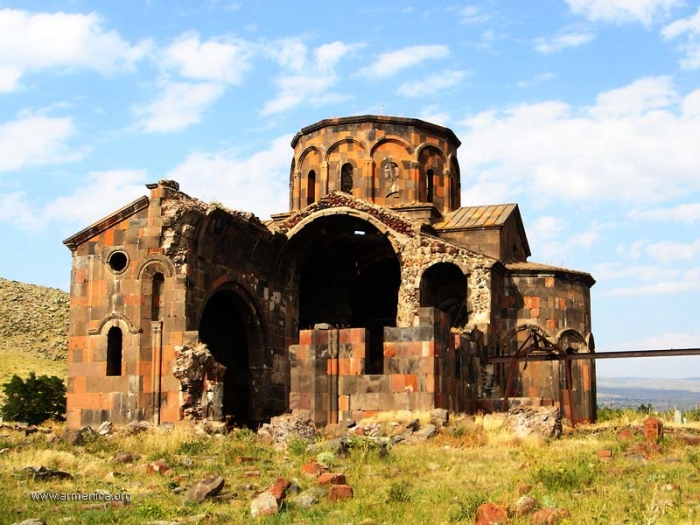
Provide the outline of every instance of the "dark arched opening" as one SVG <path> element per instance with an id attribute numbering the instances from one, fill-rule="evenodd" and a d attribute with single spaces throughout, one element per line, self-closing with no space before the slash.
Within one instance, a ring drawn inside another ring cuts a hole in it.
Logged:
<path id="1" fill-rule="evenodd" d="M 316 199 L 316 175 L 314 170 L 312 170 L 308 173 L 307 184 L 307 200 L 306 204 L 309 205 L 314 203 Z"/>
<path id="2" fill-rule="evenodd" d="M 152 287 L 152 293 L 151 300 L 152 298 L 151 319 L 154 321 L 162 320 L 164 277 L 162 273 L 157 273 L 153 276 Z"/>
<path id="3" fill-rule="evenodd" d="M 236 425 L 253 426 L 258 422 L 252 420 L 253 410 L 251 406 L 252 396 L 252 376 L 250 368 L 250 353 L 260 342 L 259 328 L 256 316 L 250 305 L 240 294 L 233 290 L 226 289 L 216 292 L 207 302 L 200 321 L 199 334 L 200 340 L 205 343 L 215 359 L 226 368 L 224 379 L 222 406 L 223 415 Z"/>
<path id="4" fill-rule="evenodd" d="M 426 173 L 426 202 L 433 202 L 434 178 L 434 173 L 432 169 L 428 169 Z"/>
<path id="5" fill-rule="evenodd" d="M 421 307 L 432 307 L 447 313 L 450 317 L 450 323 L 452 327 L 465 325 L 467 321 L 467 307 L 466 303 L 467 291 L 467 279 L 459 267 L 451 263 L 438 263 L 425 270 L 421 278 L 420 292 L 421 302 Z"/>
<path id="6" fill-rule="evenodd" d="M 123 337 L 122 330 L 118 327 L 113 327 L 108 330 L 107 339 L 106 374 L 108 376 L 122 376 L 122 363 Z"/>
<path id="7" fill-rule="evenodd" d="M 309 329 L 320 323 L 327 323 L 338 328 L 363 327 L 370 331 L 364 373 L 383 373 L 383 329 L 387 326 L 395 326 L 400 282 L 400 268 L 398 259 L 389 241 L 370 223 L 357 217 L 340 215 L 316 219 L 298 233 L 293 240 L 301 268 L 299 290 L 299 329 Z"/>
<path id="8" fill-rule="evenodd" d="M 353 165 L 347 163 L 342 166 L 341 173 L 341 191 L 348 193 L 351 193 L 353 188 Z"/>

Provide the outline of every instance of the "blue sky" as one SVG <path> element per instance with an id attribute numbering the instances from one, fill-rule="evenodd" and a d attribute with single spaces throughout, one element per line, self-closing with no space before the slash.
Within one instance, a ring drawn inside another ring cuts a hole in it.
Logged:
<path id="1" fill-rule="evenodd" d="M 291 137 L 302 127 L 325 118 L 372 113 L 420 118 L 450 127 L 461 138 L 462 205 L 519 202 L 535 261 L 589 271 L 598 281 L 593 290 L 593 328 L 598 350 L 700 347 L 700 228 L 700 4 L 678 0 L 566 0 L 455 2 L 296 2 L 164 1 L 0 1 L 0 277 L 67 289 L 70 276 L 70 253 L 60 241 L 146 192 L 144 184 L 166 178 L 178 180 L 186 193 L 265 216 L 286 210 Z M 700 358 L 600 361 L 600 376 L 700 377 Z"/>

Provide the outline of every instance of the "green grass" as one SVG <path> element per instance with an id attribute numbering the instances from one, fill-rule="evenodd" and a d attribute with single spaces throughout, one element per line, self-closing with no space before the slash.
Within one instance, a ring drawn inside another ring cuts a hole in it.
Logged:
<path id="1" fill-rule="evenodd" d="M 700 522 L 700 457 L 696 450 L 670 438 L 662 440 L 661 451 L 643 460 L 625 455 L 630 447 L 643 443 L 639 436 L 630 444 L 621 444 L 616 435 L 620 422 L 580 429 L 552 442 L 520 439 L 500 429 L 500 417 L 486 416 L 454 433 L 446 428 L 441 435 L 420 444 L 399 444 L 388 448 L 388 452 L 361 439 L 354 439 L 347 457 L 325 457 L 337 472 L 344 472 L 356 495 L 352 500 L 331 504 L 323 496 L 318 504 L 304 510 L 287 503 L 278 515 L 257 521 L 266 524 L 429 524 L 473 523 L 477 506 L 486 501 L 508 505 L 519 499 L 518 487 L 528 484 L 540 507 L 566 507 L 571 513 L 570 524 L 667 524 Z M 11 523 L 37 517 L 52 523 L 69 516 L 72 524 L 112 523 L 137 524 L 158 520 L 183 521 L 195 515 L 201 524 L 250 523 L 250 503 L 256 493 L 270 486 L 280 475 L 288 478 L 308 490 L 316 485 L 301 474 L 302 464 L 319 456 L 319 450 L 307 451 L 298 440 L 286 451 L 275 450 L 248 431 L 238 431 L 223 437 L 201 437 L 184 423 L 171 430 L 157 429 L 134 436 L 98 438 L 78 447 L 47 442 L 44 434 L 29 435 L 7 431 L 0 435 L 0 448 L 11 449 L 0 456 L 0 523 Z M 72 493 L 99 490 L 130 493 L 132 500 L 127 506 L 85 511 L 83 502 L 32 501 L 30 493 L 41 490 Z M 227 481 L 221 496 L 198 505 L 182 506 L 182 495 L 171 492 L 176 487 L 186 487 L 214 472 L 220 472 Z M 22 477 L 21 467 L 42 465 L 73 473 L 74 480 L 40 482 Z M 137 453 L 142 457 L 133 465 L 113 464 L 112 457 L 121 450 Z M 148 462 L 164 458 L 172 470 L 165 475 L 148 473 Z M 613 449 L 613 457 L 606 462 L 597 455 L 601 449 Z M 509 520 L 514 525 L 531 523 L 528 516 Z M 249 477 L 250 471 L 257 471 L 260 477 Z"/>

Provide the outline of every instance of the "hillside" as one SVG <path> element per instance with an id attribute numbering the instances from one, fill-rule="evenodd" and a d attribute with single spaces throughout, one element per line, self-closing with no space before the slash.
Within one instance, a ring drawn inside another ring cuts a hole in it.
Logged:
<path id="1" fill-rule="evenodd" d="M 33 371 L 38 375 L 47 374 L 66 378 L 67 333 L 69 310 L 69 294 L 61 290 L 7 280 L 0 277 L 0 385 L 5 383 L 14 373 L 24 377 Z"/>

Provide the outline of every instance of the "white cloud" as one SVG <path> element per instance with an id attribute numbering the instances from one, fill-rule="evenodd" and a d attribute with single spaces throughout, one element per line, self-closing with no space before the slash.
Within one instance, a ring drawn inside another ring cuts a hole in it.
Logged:
<path id="1" fill-rule="evenodd" d="M 616 280 L 630 278 L 645 282 L 656 282 L 665 281 L 678 278 L 681 274 L 680 270 L 650 265 L 642 265 L 630 266 L 626 264 L 616 262 L 596 265 L 592 271 L 599 283 Z"/>
<path id="2" fill-rule="evenodd" d="M 536 50 L 543 54 L 551 54 L 569 48 L 579 47 L 593 40 L 596 36 L 591 32 L 584 29 L 572 28 L 561 30 L 558 34 L 551 37 L 541 37 L 534 40 Z"/>
<path id="3" fill-rule="evenodd" d="M 491 16 L 481 10 L 478 6 L 472 5 L 467 5 L 457 9 L 457 14 L 460 18 L 460 22 L 465 25 L 478 25 L 490 20 Z"/>
<path id="4" fill-rule="evenodd" d="M 519 81 L 516 85 L 521 88 L 526 88 L 538 85 L 553 79 L 556 78 L 557 74 L 549 72 L 536 75 L 528 80 Z"/>
<path id="5" fill-rule="evenodd" d="M 9 193 L 0 193 L 0 222 L 8 223 L 22 230 L 29 231 L 35 230 L 41 227 L 42 223 L 40 219 L 35 213 L 27 199 L 26 192 L 17 191 Z"/>
<path id="6" fill-rule="evenodd" d="M 414 66 L 426 60 L 446 58 L 449 54 L 449 48 L 445 45 L 416 45 L 385 53 L 379 55 L 376 61 L 371 65 L 361 69 L 359 73 L 371 77 L 378 77 L 382 78 L 391 76 L 403 69 Z"/>
<path id="7" fill-rule="evenodd" d="M 139 118 L 137 127 L 147 132 L 169 132 L 178 131 L 201 121 L 203 112 L 217 99 L 224 93 L 225 85 L 216 83 L 191 83 L 162 81 L 162 92 L 156 100 L 147 105 L 134 107 L 134 112 Z"/>
<path id="8" fill-rule="evenodd" d="M 213 38 L 201 43 L 199 35 L 195 32 L 189 32 L 182 35 L 169 46 L 162 51 L 162 65 L 167 68 L 173 69 L 180 75 L 189 79 L 209 81 L 231 84 L 240 84 L 246 71 L 250 68 L 250 61 L 253 55 L 253 46 L 244 40 L 227 37 Z"/>
<path id="9" fill-rule="evenodd" d="M 678 19 L 664 27 L 661 34 L 667 40 L 675 39 L 681 36 L 685 36 L 686 40 L 679 44 L 679 49 L 685 54 L 684 58 L 680 60 L 680 64 L 683 69 L 690 70 L 700 68 L 700 7 L 698 11 L 692 16 L 682 19 Z"/>
<path id="10" fill-rule="evenodd" d="M 467 198 L 473 192 L 480 193 L 479 184 L 487 182 L 498 187 L 524 188 L 538 201 L 584 201 L 589 205 L 607 201 L 641 204 L 664 201 L 700 189 L 697 167 L 700 163 L 700 152 L 696 137 L 700 135 L 700 120 L 679 111 L 693 94 L 680 98 L 666 77 L 636 81 L 623 89 L 599 94 L 598 103 L 591 107 L 574 107 L 561 102 L 550 101 L 482 112 L 464 122 L 464 131 L 459 133 L 463 143 L 471 146 L 460 153 L 464 202 L 474 202 Z M 510 191 L 511 198 L 518 192 Z"/>
<path id="11" fill-rule="evenodd" d="M 686 243 L 671 241 L 664 241 L 650 244 L 645 248 L 649 256 L 664 263 L 672 263 L 677 261 L 694 259 L 700 252 L 700 239 L 690 243 Z"/>
<path id="12" fill-rule="evenodd" d="M 309 53 L 306 45 L 297 40 L 285 40 L 281 48 L 274 47 L 269 51 L 272 55 L 288 72 L 275 79 L 275 83 L 279 89 L 275 98 L 267 102 L 261 111 L 262 115 L 269 115 L 291 109 L 305 102 L 317 107 L 347 100 L 349 96 L 330 91 L 337 81 L 338 76 L 335 70 L 337 64 L 342 58 L 356 50 L 362 48 L 365 44 L 347 44 L 338 41 L 322 45 L 312 50 L 311 54 L 313 58 L 309 59 Z"/>
<path id="13" fill-rule="evenodd" d="M 457 70 L 445 70 L 430 74 L 420 80 L 403 83 L 397 90 L 397 94 L 411 98 L 419 98 L 435 94 L 442 90 L 448 89 L 459 84 L 462 80 L 468 76 L 468 72 Z"/>
<path id="14" fill-rule="evenodd" d="M 650 110 L 665 108 L 677 99 L 677 95 L 673 87 L 671 76 L 661 76 L 659 77 L 647 77 L 636 80 L 629 85 L 618 89 L 614 89 L 598 95 L 595 106 L 591 109 L 591 114 L 597 118 L 611 118 L 641 114 Z"/>
<path id="15" fill-rule="evenodd" d="M 451 120 L 451 115 L 445 111 L 441 111 L 438 105 L 431 105 L 422 109 L 419 115 L 419 118 L 425 121 L 437 124 L 443 126 L 448 126 Z"/>
<path id="16" fill-rule="evenodd" d="M 86 148 L 73 148 L 68 145 L 68 141 L 77 133 L 72 118 L 62 117 L 52 117 L 35 114 L 23 114 L 18 119 L 0 124 L 0 172 L 18 170 L 26 166 L 33 166 L 76 161 L 82 158 L 86 152 Z"/>
<path id="17" fill-rule="evenodd" d="M 70 195 L 59 197 L 46 206 L 41 214 L 43 221 L 63 221 L 83 225 L 88 225 L 100 219 L 135 199 L 147 193 L 145 184 L 152 181 L 147 180 L 146 170 L 121 169 L 88 173 L 85 182 L 77 187 Z"/>
<path id="18" fill-rule="evenodd" d="M 677 222 L 692 223 L 700 220 L 700 203 L 689 203 L 687 204 L 682 204 L 669 208 L 659 208 L 634 210 L 628 213 L 628 217 L 634 220 L 646 220 L 662 222 L 668 221 Z"/>
<path id="19" fill-rule="evenodd" d="M 683 4 L 683 0 L 566 0 L 569 7 L 573 12 L 592 21 L 598 21 L 618 23 L 637 22 L 648 25 L 668 15 L 672 9 Z"/>
<path id="20" fill-rule="evenodd" d="M 183 163 L 169 172 L 166 178 L 177 180 L 184 192 L 204 199 L 215 200 L 232 209 L 254 212 L 259 217 L 264 218 L 270 214 L 288 210 L 288 197 L 289 163 L 292 152 L 290 146 L 291 136 L 283 136 L 273 140 L 268 149 L 258 152 L 247 158 L 243 158 L 234 151 L 226 151 L 210 153 L 191 153 Z"/>
<path id="21" fill-rule="evenodd" d="M 0 92 L 9 92 L 19 88 L 21 77 L 27 73 L 47 68 L 85 68 L 108 74 L 118 70 L 132 69 L 135 63 L 150 52 L 152 45 L 149 41 L 143 41 L 134 45 L 127 43 L 116 31 L 106 31 L 102 26 L 102 19 L 96 14 L 40 13 L 34 14 L 24 11 L 3 8 L 0 12 Z"/>

